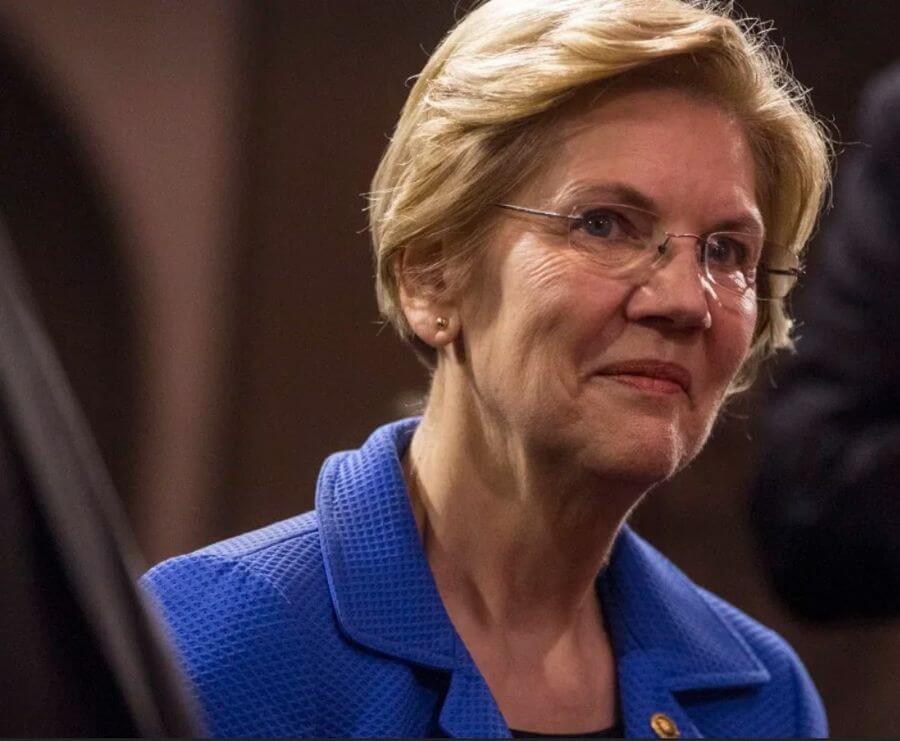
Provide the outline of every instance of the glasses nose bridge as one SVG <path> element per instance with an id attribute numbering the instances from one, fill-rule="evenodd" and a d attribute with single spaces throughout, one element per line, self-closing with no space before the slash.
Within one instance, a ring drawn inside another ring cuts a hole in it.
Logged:
<path id="1" fill-rule="evenodd" d="M 705 237 L 692 233 L 684 233 L 662 232 L 662 240 L 658 242 L 657 255 L 650 267 L 651 273 L 662 273 L 668 265 L 663 263 L 670 262 L 674 259 L 674 254 L 668 245 L 672 239 L 688 239 L 693 240 L 694 244 L 695 267 L 693 271 L 693 279 L 704 294 L 708 292 L 717 302 L 717 296 L 713 286 L 715 282 L 709 270 L 707 259 L 707 242 Z M 670 276 L 685 288 L 694 281 L 682 282 L 685 276 L 682 272 L 682 277 Z"/>
<path id="2" fill-rule="evenodd" d="M 697 263 L 704 277 L 707 272 L 707 242 L 705 237 L 691 233 L 682 233 L 662 232 L 662 238 L 656 249 L 657 255 L 653 264 L 658 267 L 664 258 L 669 255 L 671 251 L 669 245 L 670 241 L 674 239 L 689 239 L 693 240 L 695 244 Z"/>

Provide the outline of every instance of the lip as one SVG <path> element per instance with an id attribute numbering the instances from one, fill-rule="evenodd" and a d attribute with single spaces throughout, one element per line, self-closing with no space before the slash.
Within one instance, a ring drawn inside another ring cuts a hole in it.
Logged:
<path id="1" fill-rule="evenodd" d="M 616 380 L 649 392 L 666 393 L 675 393 L 679 391 L 689 394 L 691 387 L 691 373 L 683 366 L 673 363 L 651 359 L 636 359 L 612 364 L 603 367 L 595 375 L 612 377 Z"/>

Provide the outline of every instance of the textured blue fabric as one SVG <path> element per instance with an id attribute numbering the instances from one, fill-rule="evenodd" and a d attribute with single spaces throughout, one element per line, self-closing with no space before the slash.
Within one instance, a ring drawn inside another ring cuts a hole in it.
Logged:
<path id="1" fill-rule="evenodd" d="M 418 420 L 406 420 L 378 429 L 360 450 L 332 455 L 321 470 L 315 511 L 162 563 L 150 571 L 141 582 L 159 603 L 214 736 L 418 737 L 423 736 L 506 737 L 510 734 L 485 682 L 454 629 L 440 599 L 419 541 L 399 462 Z M 697 586 L 626 526 L 618 537 L 608 566 L 596 581 L 615 649 L 624 727 L 628 737 L 652 737 L 651 716 L 662 711 L 676 723 L 683 737 L 819 737 L 827 734 L 823 708 L 808 675 L 794 653 L 778 636 Z"/>

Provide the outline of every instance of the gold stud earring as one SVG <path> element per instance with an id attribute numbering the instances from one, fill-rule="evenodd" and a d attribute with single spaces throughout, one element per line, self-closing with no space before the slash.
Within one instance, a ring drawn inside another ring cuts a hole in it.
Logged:
<path id="1" fill-rule="evenodd" d="M 449 322 L 447 318 L 443 317 L 437 317 L 435 321 L 436 327 L 437 325 L 438 330 L 445 330 L 449 326 Z"/>

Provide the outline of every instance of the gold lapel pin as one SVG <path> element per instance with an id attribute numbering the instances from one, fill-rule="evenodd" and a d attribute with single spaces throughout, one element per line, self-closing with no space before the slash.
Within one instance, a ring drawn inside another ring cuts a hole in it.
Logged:
<path id="1" fill-rule="evenodd" d="M 680 732 L 675 722 L 667 715 L 663 713 L 655 713 L 651 716 L 650 725 L 657 737 L 667 739 L 676 738 L 680 738 Z"/>

